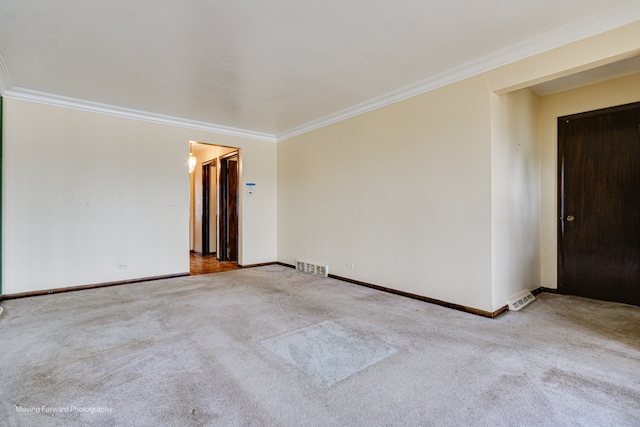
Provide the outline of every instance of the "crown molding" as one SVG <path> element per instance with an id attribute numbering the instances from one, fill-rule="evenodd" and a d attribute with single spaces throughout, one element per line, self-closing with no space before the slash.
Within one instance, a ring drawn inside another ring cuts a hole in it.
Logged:
<path id="1" fill-rule="evenodd" d="M 637 5 L 637 0 L 629 0 L 602 13 L 582 19 L 540 35 L 515 44 L 395 90 L 285 131 L 276 135 L 236 128 L 153 113 L 57 95 L 21 88 L 14 88 L 12 79 L 1 55 L 0 56 L 0 95 L 9 98 L 35 102 L 85 111 L 150 122 L 276 143 L 359 115 L 410 98 L 546 51 L 550 50 L 636 22 L 640 20 L 640 9 Z"/>
<path id="2" fill-rule="evenodd" d="M 270 142 L 277 142 L 275 136 L 268 134 L 209 123 L 180 118 L 121 107 L 57 95 L 21 88 L 12 88 L 5 92 L 4 97 L 12 99 L 23 100 L 96 113 L 131 119 L 180 127 L 197 130 Z"/>
<path id="3" fill-rule="evenodd" d="M 13 85 L 11 77 L 4 61 L 0 53 L 0 95 L 4 95 L 9 89 L 13 87 Z"/>
<path id="4" fill-rule="evenodd" d="M 636 0 L 631 0 L 610 9 L 603 13 L 582 19 L 529 39 L 522 41 L 455 67 L 374 98 L 288 130 L 277 135 L 277 142 L 286 140 L 303 134 L 359 115 L 430 91 L 480 74 L 491 70 L 550 50 L 636 22 L 640 20 L 640 10 Z"/>

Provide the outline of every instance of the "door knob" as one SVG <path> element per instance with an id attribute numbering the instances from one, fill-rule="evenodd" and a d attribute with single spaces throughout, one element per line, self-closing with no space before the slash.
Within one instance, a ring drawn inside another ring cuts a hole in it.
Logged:
<path id="1" fill-rule="evenodd" d="M 566 218 L 567 222 L 573 222 L 575 220 L 575 216 L 571 215 L 568 215 Z"/>

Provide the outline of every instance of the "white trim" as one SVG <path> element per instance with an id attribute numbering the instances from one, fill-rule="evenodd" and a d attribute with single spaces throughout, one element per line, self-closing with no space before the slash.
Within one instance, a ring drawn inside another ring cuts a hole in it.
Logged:
<path id="1" fill-rule="evenodd" d="M 589 37 L 609 31 L 640 20 L 640 8 L 637 4 L 637 0 L 631 0 L 610 9 L 605 13 L 583 19 L 507 47 L 424 79 L 318 119 L 277 134 L 278 142 L 286 140 L 294 137 L 388 105 L 398 102 L 488 71 Z"/>
<path id="2" fill-rule="evenodd" d="M 0 56 L 0 95 L 2 95 L 13 86 L 12 80 L 7 67 L 1 55 Z"/>
<path id="3" fill-rule="evenodd" d="M 295 127 L 275 135 L 158 114 L 51 94 L 20 88 L 13 88 L 13 84 L 7 68 L 0 55 L 0 92 L 4 97 L 24 100 L 133 119 L 241 137 L 270 142 L 279 142 L 418 95 L 463 80 L 499 67 L 591 36 L 615 29 L 640 20 L 640 8 L 637 4 L 637 0 L 630 0 L 608 10 L 604 13 L 588 17 L 510 46 L 429 77 L 323 117 Z"/>
<path id="4" fill-rule="evenodd" d="M 12 88 L 4 93 L 5 98 L 23 100 L 91 112 L 156 123 L 235 136 L 270 142 L 277 142 L 275 136 L 269 134 L 240 129 L 226 126 L 180 118 L 121 107 L 41 92 L 20 88 Z"/>

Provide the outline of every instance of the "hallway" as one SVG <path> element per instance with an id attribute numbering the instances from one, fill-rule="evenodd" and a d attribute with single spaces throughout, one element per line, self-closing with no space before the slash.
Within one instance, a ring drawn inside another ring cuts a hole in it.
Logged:
<path id="1" fill-rule="evenodd" d="M 238 269 L 238 264 L 234 261 L 222 262 L 218 261 L 215 254 L 203 256 L 190 252 L 190 271 L 191 275 L 195 275 L 215 273 L 234 270 Z"/>

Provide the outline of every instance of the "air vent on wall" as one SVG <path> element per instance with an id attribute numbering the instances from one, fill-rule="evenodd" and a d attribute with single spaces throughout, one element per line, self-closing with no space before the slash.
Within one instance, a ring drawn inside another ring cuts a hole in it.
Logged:
<path id="1" fill-rule="evenodd" d="M 509 299 L 508 301 L 509 311 L 517 311 L 521 309 L 530 303 L 535 300 L 535 298 L 530 291 L 524 291 Z"/>
<path id="2" fill-rule="evenodd" d="M 329 269 L 327 265 L 322 265 L 296 260 L 296 269 L 305 273 L 314 274 L 326 277 L 328 277 L 328 273 Z"/>

